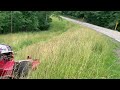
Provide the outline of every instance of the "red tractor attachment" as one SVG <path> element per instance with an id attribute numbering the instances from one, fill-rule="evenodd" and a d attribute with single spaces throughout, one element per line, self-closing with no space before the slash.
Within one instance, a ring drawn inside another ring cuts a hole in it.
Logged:
<path id="1" fill-rule="evenodd" d="M 40 60 L 36 59 L 32 59 L 29 55 L 26 60 L 15 61 L 14 59 L 14 55 L 12 50 L 10 46 L 2 44 L 0 44 L 0 78 L 3 79 L 9 79 L 7 78 L 15 79 L 26 78 L 28 75 L 30 70 L 36 70 L 39 64 L 40 64 Z"/>

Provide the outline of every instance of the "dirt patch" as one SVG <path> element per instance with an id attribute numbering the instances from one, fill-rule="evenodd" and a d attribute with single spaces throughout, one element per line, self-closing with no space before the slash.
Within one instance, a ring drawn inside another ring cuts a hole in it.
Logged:
<path id="1" fill-rule="evenodd" d="M 120 49 L 118 49 L 116 50 L 115 51 L 118 57 L 120 57 Z"/>
<path id="2" fill-rule="evenodd" d="M 114 52 L 117 58 L 118 59 L 114 61 L 118 64 L 120 64 L 120 43 L 112 38 L 110 38 L 111 41 L 116 44 L 117 47 L 118 48 L 114 49 L 113 53 Z"/>
<path id="3" fill-rule="evenodd" d="M 118 57 L 118 60 L 116 60 L 116 63 L 120 64 L 120 48 L 117 49 L 113 51 L 115 52 L 117 57 Z"/>

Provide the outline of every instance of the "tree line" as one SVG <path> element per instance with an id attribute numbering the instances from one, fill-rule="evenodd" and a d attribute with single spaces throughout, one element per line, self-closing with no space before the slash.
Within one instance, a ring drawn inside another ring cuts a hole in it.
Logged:
<path id="1" fill-rule="evenodd" d="M 62 15 L 66 15 L 71 16 L 77 18 L 81 18 L 85 20 L 86 22 L 94 24 L 100 26 L 108 28 L 115 30 L 116 30 L 120 31 L 120 11 L 62 11 L 61 13 Z"/>
<path id="2" fill-rule="evenodd" d="M 94 24 L 100 26 L 116 30 L 120 31 L 120 11 L 0 11 L 0 34 L 7 33 L 21 32 L 36 31 L 48 30 L 50 26 L 50 24 L 52 21 L 51 17 L 49 16 L 53 15 L 58 17 L 60 14 L 63 15 L 71 16 L 79 19 L 84 19 L 86 22 Z"/>
<path id="3" fill-rule="evenodd" d="M 52 22 L 52 19 L 50 17 L 53 12 L 51 11 L 0 11 L 0 33 L 7 33 L 22 32 L 33 31 L 48 30 L 50 26 L 50 22 Z"/>

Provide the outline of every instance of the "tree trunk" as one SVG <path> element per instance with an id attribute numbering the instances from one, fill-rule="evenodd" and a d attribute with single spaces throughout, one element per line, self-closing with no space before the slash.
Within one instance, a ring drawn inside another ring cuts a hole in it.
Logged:
<path id="1" fill-rule="evenodd" d="M 11 13 L 11 34 L 13 30 L 12 25 L 12 10 Z"/>
<path id="2" fill-rule="evenodd" d="M 118 22 L 117 20 L 115 27 L 115 31 L 116 30 L 119 23 Z"/>

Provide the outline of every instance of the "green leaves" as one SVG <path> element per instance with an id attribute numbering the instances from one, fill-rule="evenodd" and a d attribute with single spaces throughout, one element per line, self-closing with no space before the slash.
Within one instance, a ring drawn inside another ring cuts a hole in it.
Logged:
<path id="1" fill-rule="evenodd" d="M 68 15 L 73 16 L 77 18 L 83 18 L 84 16 L 85 21 L 86 21 L 90 23 L 104 27 L 110 28 L 111 29 L 115 29 L 115 26 L 117 30 L 120 31 L 120 23 L 119 25 L 120 21 L 120 11 L 62 11 L 63 16 L 64 15 Z M 116 26 L 116 22 L 118 22 L 117 28 Z"/>
<path id="2" fill-rule="evenodd" d="M 11 21 L 12 23 L 12 30 L 13 28 L 12 32 L 31 31 L 46 30 L 50 27 L 50 22 L 52 21 L 50 17 L 50 15 L 53 13 L 49 11 L 12 11 L 12 22 L 11 19 L 11 12 L 9 11 L 1 11 L 0 14 L 0 33 L 9 33 L 11 32 L 10 28 L 11 30 Z"/>

